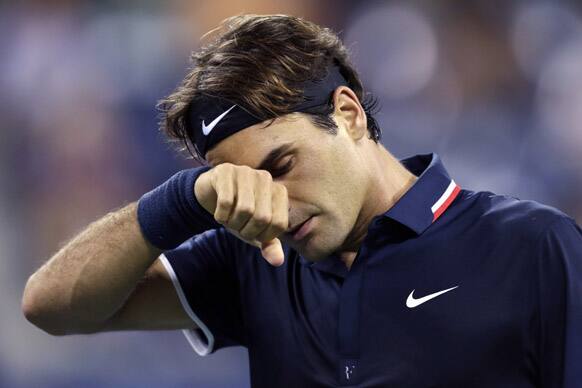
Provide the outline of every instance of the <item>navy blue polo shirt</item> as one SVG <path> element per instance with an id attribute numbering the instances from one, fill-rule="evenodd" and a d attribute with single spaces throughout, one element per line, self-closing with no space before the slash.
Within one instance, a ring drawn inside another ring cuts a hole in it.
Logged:
<path id="1" fill-rule="evenodd" d="M 163 256 L 162 261 L 171 276 L 182 304 L 199 329 L 184 331 L 197 352 L 204 355 L 223 347 L 236 345 L 248 348 L 252 387 L 458 387 L 469 388 L 582 387 L 582 232 L 573 220 L 557 210 L 537 203 L 484 192 L 462 191 L 450 177 L 435 154 L 412 157 L 401 162 L 419 179 L 389 211 L 374 218 L 349 272 L 335 255 L 313 264 L 285 246 L 285 264 L 277 268 L 268 265 L 257 248 L 244 243 L 221 228 L 198 235 Z"/>

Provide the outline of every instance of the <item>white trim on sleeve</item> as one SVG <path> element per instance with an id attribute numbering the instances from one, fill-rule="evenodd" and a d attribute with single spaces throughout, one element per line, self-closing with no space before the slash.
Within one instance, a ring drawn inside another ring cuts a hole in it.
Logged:
<path id="1" fill-rule="evenodd" d="M 191 329 L 186 329 L 182 330 L 183 333 L 195 352 L 201 356 L 206 356 L 212 352 L 214 344 L 214 337 L 212 333 L 204 323 L 198 317 L 191 308 L 189 304 L 173 268 L 164 254 L 159 256 L 160 260 L 168 273 L 171 279 L 183 308 L 187 314 L 204 334 L 206 342 L 202 337 L 197 330 Z"/>

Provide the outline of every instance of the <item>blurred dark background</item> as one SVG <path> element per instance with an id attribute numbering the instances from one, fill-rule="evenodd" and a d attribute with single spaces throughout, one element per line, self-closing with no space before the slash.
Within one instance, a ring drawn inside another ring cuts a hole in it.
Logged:
<path id="1" fill-rule="evenodd" d="M 249 387 L 245 349 L 227 349 L 205 358 L 197 357 L 179 332 L 119 333 L 53 338 L 25 322 L 19 307 L 25 281 L 60 245 L 92 220 L 135 199 L 180 169 L 194 163 L 176 152 L 157 131 L 156 101 L 171 92 L 185 73 L 190 52 L 198 47 L 201 35 L 226 17 L 240 13 L 287 13 L 301 16 L 335 29 L 349 47 L 367 88 L 379 97 L 381 110 L 377 117 L 383 129 L 383 144 L 397 156 L 438 151 L 455 180 L 464 188 L 492 191 L 553 205 L 582 222 L 582 8 L 579 2 L 555 1 L 260 1 L 65 1 L 0 1 L 0 387 L 137 387 L 152 386 Z"/>

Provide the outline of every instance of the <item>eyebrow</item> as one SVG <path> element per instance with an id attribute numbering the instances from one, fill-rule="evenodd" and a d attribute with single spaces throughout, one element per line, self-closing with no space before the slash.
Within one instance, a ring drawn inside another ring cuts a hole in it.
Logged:
<path id="1" fill-rule="evenodd" d="M 265 170 L 269 171 L 277 160 L 285 154 L 289 152 L 293 147 L 293 143 L 286 143 L 270 151 L 263 159 L 257 168 L 259 170 Z"/>

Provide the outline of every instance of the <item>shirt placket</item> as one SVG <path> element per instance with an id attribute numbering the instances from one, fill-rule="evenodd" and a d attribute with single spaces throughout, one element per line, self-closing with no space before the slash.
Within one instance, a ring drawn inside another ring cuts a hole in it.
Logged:
<path id="1" fill-rule="evenodd" d="M 363 243 L 344 281 L 340 293 L 339 313 L 338 322 L 338 336 L 339 362 L 337 366 L 339 381 L 342 386 L 353 386 L 359 383 L 361 378 L 359 360 L 360 362 L 360 297 L 365 266 L 363 265 L 367 251 L 366 247 Z"/>

